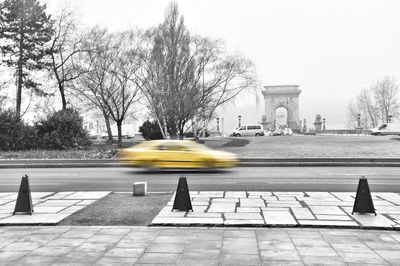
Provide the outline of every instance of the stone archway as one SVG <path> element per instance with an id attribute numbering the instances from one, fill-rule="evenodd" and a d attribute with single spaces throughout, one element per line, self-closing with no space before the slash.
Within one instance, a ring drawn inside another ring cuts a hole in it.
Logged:
<path id="1" fill-rule="evenodd" d="M 287 111 L 287 126 L 293 129 L 300 129 L 299 118 L 299 96 L 302 91 L 298 89 L 300 85 L 280 85 L 276 86 L 264 86 L 262 92 L 264 97 L 265 103 L 265 112 L 266 120 L 263 119 L 263 124 L 265 129 L 275 129 L 276 117 L 276 110 L 281 107 L 284 107 Z"/>

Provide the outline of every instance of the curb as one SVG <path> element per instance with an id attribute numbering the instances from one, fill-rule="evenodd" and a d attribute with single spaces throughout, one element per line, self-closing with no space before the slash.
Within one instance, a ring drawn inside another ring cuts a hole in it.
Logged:
<path id="1" fill-rule="evenodd" d="M 241 224 L 230 225 L 222 224 L 204 224 L 200 223 L 186 224 L 175 224 L 167 223 L 169 224 L 157 223 L 151 223 L 148 227 L 170 227 L 174 228 L 185 227 L 199 227 L 222 228 L 230 228 L 234 227 L 239 228 L 253 228 L 257 229 L 262 228 L 300 228 L 298 229 L 305 228 L 313 228 L 336 229 L 345 229 L 352 230 L 350 229 L 369 230 L 381 230 L 396 231 L 400 231 L 399 227 L 365 226 L 353 226 L 331 225 L 302 225 L 296 224 L 298 225 L 274 224 L 262 224 L 264 225 L 248 224 L 245 223 Z"/>
<path id="2" fill-rule="evenodd" d="M 377 167 L 400 167 L 400 158 L 347 158 L 342 158 L 240 158 L 238 165 L 238 167 L 310 167 L 314 166 L 325 167 Z M 107 167 L 125 167 L 129 166 L 129 161 L 109 159 L 86 159 L 81 160 L 77 159 L 19 159 L 15 160 L 11 159 L 0 159 L 0 169 L 9 168 L 90 168 L 94 167 L 98 168 Z"/>

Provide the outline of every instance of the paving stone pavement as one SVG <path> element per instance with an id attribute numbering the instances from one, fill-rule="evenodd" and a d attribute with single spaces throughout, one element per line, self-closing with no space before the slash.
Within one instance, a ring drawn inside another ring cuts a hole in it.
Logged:
<path id="1" fill-rule="evenodd" d="M 176 265 L 400 265 L 400 232 L 391 230 L 332 229 L 322 228 L 261 228 L 213 227 L 209 228 L 191 227 L 126 227 L 104 226 L 81 227 L 67 226 L 5 226 L 0 228 L 0 265 L 147 265 L 151 264 Z"/>
<path id="2" fill-rule="evenodd" d="M 77 211 L 108 195 L 111 192 L 103 191 L 81 191 L 77 192 L 72 191 L 70 192 L 31 192 L 34 213 L 32 215 L 20 214 L 13 215 L 14 210 L 18 193 L 0 193 L 0 225 L 13 224 L 20 224 L 18 225 L 27 224 L 55 224 Z"/>
<path id="3" fill-rule="evenodd" d="M 289 192 L 221 191 L 190 191 L 190 195 L 194 212 L 181 212 L 177 211 L 171 212 L 175 195 L 153 220 L 151 225 L 199 225 L 232 226 L 238 225 L 247 226 L 316 226 L 321 227 L 325 226 L 359 228 L 394 229 L 400 229 L 400 193 L 371 193 L 377 215 L 352 213 L 356 193 L 348 192 Z"/>

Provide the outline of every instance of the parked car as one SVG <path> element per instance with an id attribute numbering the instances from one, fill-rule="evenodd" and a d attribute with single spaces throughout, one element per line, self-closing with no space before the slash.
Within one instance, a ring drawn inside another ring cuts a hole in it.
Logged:
<path id="1" fill-rule="evenodd" d="M 283 131 L 283 134 L 286 136 L 292 136 L 293 135 L 293 131 L 289 128 L 285 128 Z"/>
<path id="2" fill-rule="evenodd" d="M 233 132 L 233 136 L 237 137 L 246 136 L 263 136 L 264 134 L 264 130 L 262 126 L 263 125 L 243 125 L 238 129 Z"/>
<path id="3" fill-rule="evenodd" d="M 272 135 L 272 131 L 270 130 L 264 130 L 264 136 L 271 136 Z"/>
<path id="4" fill-rule="evenodd" d="M 275 129 L 272 133 L 272 136 L 283 136 L 284 133 L 283 130 L 278 128 L 279 129 Z"/>
<path id="5" fill-rule="evenodd" d="M 400 124 L 396 123 L 383 123 L 383 124 L 376 128 L 371 129 L 371 135 L 379 136 L 380 135 L 400 135 Z"/>
<path id="6" fill-rule="evenodd" d="M 186 140 L 164 140 L 157 140 L 145 141 L 130 148 L 120 150 L 120 157 L 125 164 L 136 167 L 145 167 L 153 169 L 170 168 L 200 168 L 204 169 L 213 168 L 226 168 L 235 166 L 238 160 L 235 154 L 223 151 L 214 150 L 194 141 Z"/>
<path id="7" fill-rule="evenodd" d="M 305 135 L 314 135 L 315 137 L 316 133 L 315 129 L 308 129 L 304 132 L 302 133 Z"/>

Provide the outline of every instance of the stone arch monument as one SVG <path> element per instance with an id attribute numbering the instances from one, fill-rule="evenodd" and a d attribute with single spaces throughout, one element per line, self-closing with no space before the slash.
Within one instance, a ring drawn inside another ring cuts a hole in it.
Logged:
<path id="1" fill-rule="evenodd" d="M 285 108 L 287 112 L 287 121 L 286 126 L 292 129 L 300 130 L 299 117 L 299 96 L 302 91 L 298 89 L 300 85 L 279 85 L 277 86 L 266 86 L 262 89 L 262 93 L 264 97 L 265 103 L 265 119 L 263 119 L 263 123 L 264 129 L 275 129 L 276 115 L 276 110 L 281 107 Z"/>

